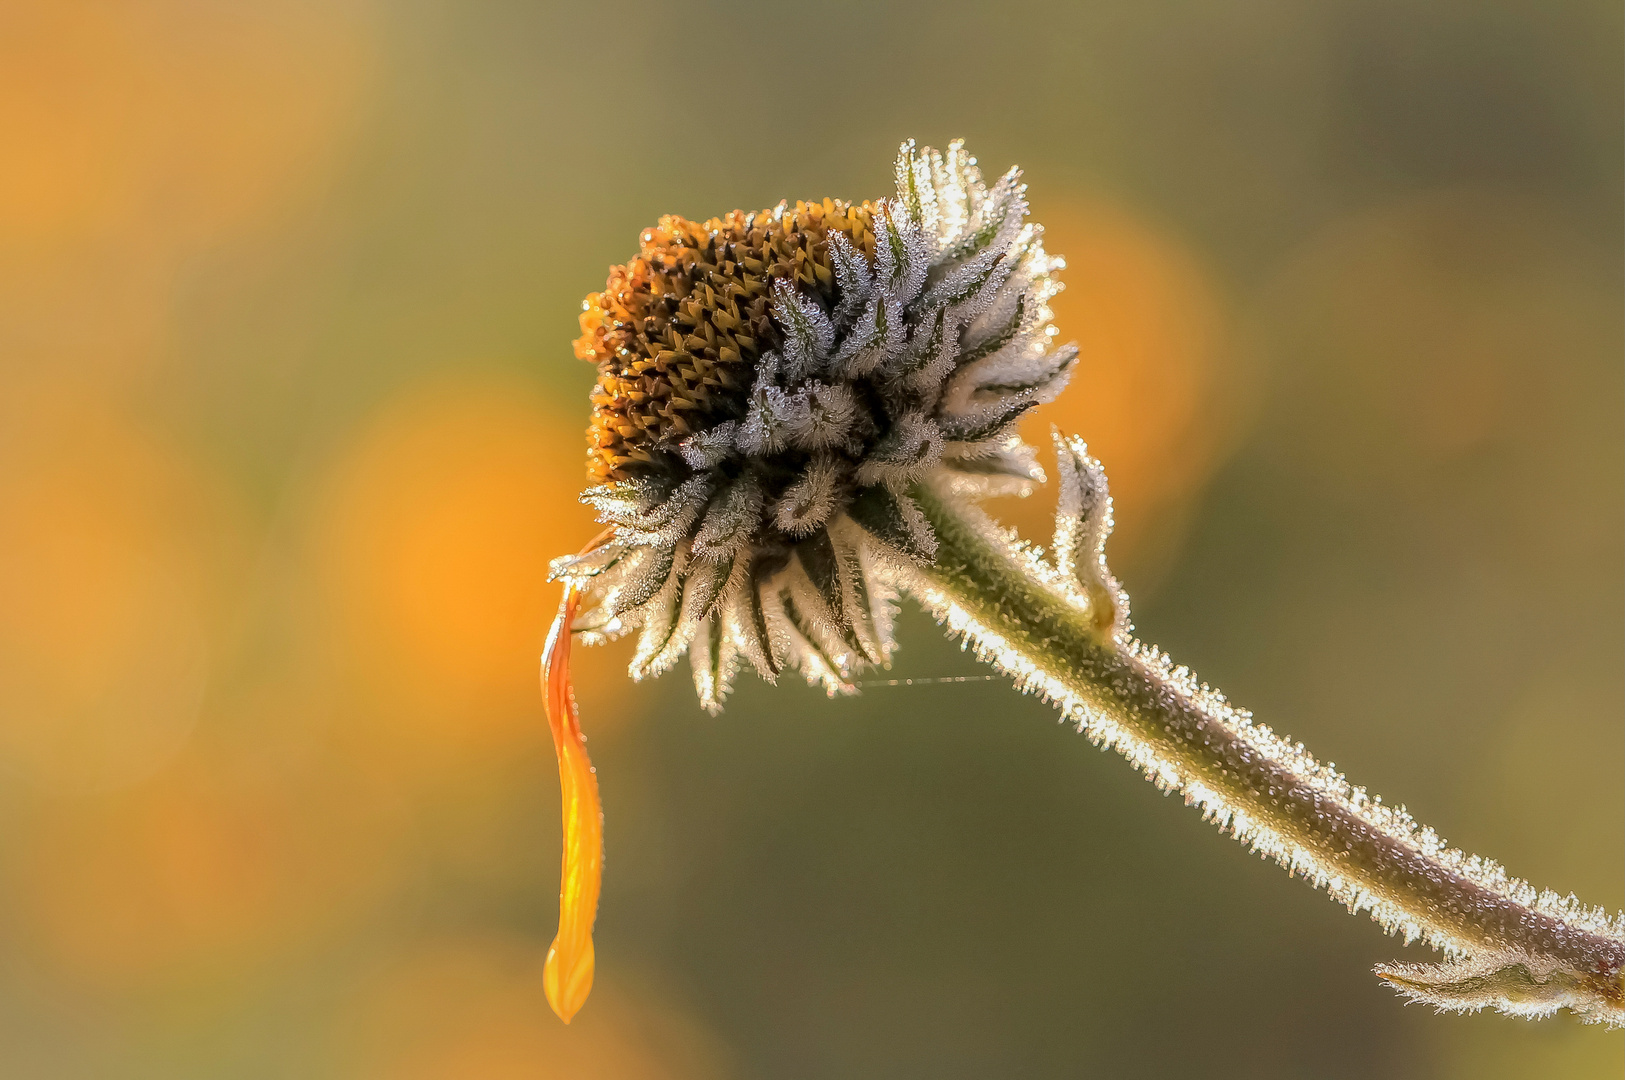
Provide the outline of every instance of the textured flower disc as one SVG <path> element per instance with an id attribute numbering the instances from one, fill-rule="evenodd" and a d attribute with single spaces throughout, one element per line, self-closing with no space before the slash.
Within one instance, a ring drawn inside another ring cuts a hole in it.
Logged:
<path id="1" fill-rule="evenodd" d="M 834 231 L 872 258 L 874 207 L 827 200 L 747 214 L 739 211 L 700 224 L 672 215 L 642 234 L 640 254 L 626 265 L 613 267 L 604 292 L 588 296 L 580 321 L 583 333 L 575 343 L 576 356 L 600 365 L 589 434 L 591 474 L 598 480 L 623 480 L 660 460 L 676 440 L 730 418 L 739 418 L 759 357 L 781 346 L 782 337 L 770 314 L 770 284 L 775 280 L 789 280 L 828 304 L 836 292 L 828 235 Z"/>
<path id="2" fill-rule="evenodd" d="M 1062 389 L 1075 350 L 1053 348 L 1048 299 L 1058 288 L 1037 227 L 1026 222 L 1025 190 L 1014 168 L 989 189 L 958 142 L 943 154 L 906 143 L 896 163 L 897 197 L 854 205 L 831 199 L 695 222 L 668 216 L 641 236 L 640 253 L 585 302 L 576 354 L 600 367 L 588 440 L 592 486 L 583 496 L 614 529 L 613 540 L 589 554 L 555 561 L 555 573 L 585 589 L 596 603 L 575 625 L 588 642 L 639 630 L 632 675 L 659 674 L 688 651 L 701 701 L 714 711 L 743 662 L 770 680 L 790 666 L 836 693 L 866 663 L 885 663 L 892 650 L 893 591 L 886 585 L 886 566 L 931 557 L 936 540 L 909 492 L 917 484 L 949 484 L 969 497 L 1023 490 L 1041 478 L 1030 450 L 1012 432 L 1019 415 Z"/>

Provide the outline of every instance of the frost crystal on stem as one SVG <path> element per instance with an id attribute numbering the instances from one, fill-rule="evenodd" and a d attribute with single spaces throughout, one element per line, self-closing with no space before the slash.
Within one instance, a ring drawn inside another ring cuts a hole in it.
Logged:
<path id="1" fill-rule="evenodd" d="M 1541 1016 L 1566 1006 L 1587 1021 L 1625 1025 L 1625 918 L 1528 885 L 1493 862 L 1452 848 L 1436 833 L 1316 760 L 1305 748 L 1274 733 L 1158 650 L 1134 639 L 1125 624 L 1103 634 L 1101 609 L 1084 602 L 1075 580 L 942 487 L 920 492 L 920 503 L 939 539 L 936 559 L 927 568 L 891 563 L 894 587 L 916 597 L 983 659 L 1050 702 L 1095 743 L 1117 750 L 1162 790 L 1179 792 L 1222 830 L 1316 886 L 1353 912 L 1365 910 L 1386 930 L 1445 952 L 1445 965 L 1378 968 L 1378 974 L 1416 1000 L 1459 1012 L 1492 1006 L 1514 1015 Z M 1061 441 L 1060 451 L 1080 459 L 1077 475 L 1105 479 L 1076 443 Z"/>
<path id="2" fill-rule="evenodd" d="M 1043 696 L 1095 743 L 1116 749 L 1162 790 L 1176 791 L 1222 829 L 1392 932 L 1442 950 L 1444 964 L 1383 967 L 1377 973 L 1409 997 L 1455 1011 L 1485 1008 L 1538 1017 L 1566 1007 L 1588 1021 L 1625 1026 L 1625 918 L 1534 888 L 1487 860 L 1465 854 L 1275 733 L 1131 633 L 1127 597 L 1105 562 L 1112 510 L 1104 472 L 1081 442 L 1055 434 L 1060 498 L 1049 559 L 990 521 L 975 504 L 988 494 L 1025 491 L 1042 479 L 1033 451 L 1013 434 L 1016 419 L 1063 388 L 1075 350 L 1053 346 L 1049 307 L 1061 262 L 1045 253 L 1014 168 L 989 187 L 958 142 L 942 154 L 905 144 L 896 162 L 896 197 L 875 203 L 804 203 L 697 223 L 670 216 L 643 234 L 641 251 L 585 303 L 577 354 L 599 364 L 589 441 L 593 484 L 583 496 L 609 526 L 606 542 L 553 563 L 554 575 L 587 601 L 569 629 L 589 643 L 636 632 L 632 677 L 660 674 L 688 654 L 701 704 L 715 713 L 742 666 L 771 681 L 790 668 L 833 693 L 852 691 L 855 672 L 890 660 L 897 598 L 910 594 L 1022 690 Z"/>

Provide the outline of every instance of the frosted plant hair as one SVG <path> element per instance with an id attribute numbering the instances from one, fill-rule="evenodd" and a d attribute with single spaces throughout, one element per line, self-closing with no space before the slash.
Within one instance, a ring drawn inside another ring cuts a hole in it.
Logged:
<path id="1" fill-rule="evenodd" d="M 1113 509 L 1104 470 L 1081 440 L 1054 433 L 1059 498 L 1053 543 L 1045 554 L 991 521 L 978 505 L 985 496 L 1027 492 L 1044 478 L 1015 421 L 1063 389 L 1077 353 L 1056 341 L 1049 306 L 1063 262 L 1046 253 L 1016 168 L 989 185 L 959 142 L 940 153 L 905 142 L 896 160 L 894 196 L 877 202 L 807 201 L 696 222 L 668 216 L 640 236 L 640 251 L 585 302 L 576 354 L 599 365 L 588 438 L 591 484 L 583 496 L 609 528 L 580 554 L 553 562 L 566 594 L 543 664 L 566 807 L 560 930 L 546 968 L 549 999 L 566 1023 L 590 991 L 599 865 L 597 790 L 569 691 L 568 644 L 637 634 L 631 676 L 659 675 L 687 655 L 701 705 L 716 713 L 743 668 L 771 682 L 790 669 L 833 694 L 854 692 L 857 673 L 891 660 L 898 599 L 912 596 L 1020 690 L 1042 696 L 1094 743 L 1118 751 L 1161 790 L 1179 793 L 1219 828 L 1394 934 L 1442 951 L 1443 964 L 1382 966 L 1376 973 L 1408 998 L 1457 1012 L 1488 1008 L 1532 1018 L 1567 1009 L 1586 1021 L 1625 1027 L 1625 917 L 1528 885 L 1493 862 L 1461 851 L 1252 717 L 1132 632 L 1127 595 L 1106 564 Z"/>

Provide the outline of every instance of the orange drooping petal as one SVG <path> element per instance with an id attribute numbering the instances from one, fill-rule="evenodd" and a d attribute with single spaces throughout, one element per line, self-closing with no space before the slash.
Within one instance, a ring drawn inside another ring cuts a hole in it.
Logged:
<path id="1" fill-rule="evenodd" d="M 563 603 L 550 631 L 542 661 L 544 701 L 558 759 L 562 799 L 563 836 L 559 928 L 546 959 L 544 969 L 544 989 L 552 1009 L 567 1024 L 583 1005 L 593 985 L 595 962 L 592 934 L 600 892 L 602 865 L 602 811 L 595 772 L 587 754 L 570 681 L 571 627 L 581 594 L 573 584 L 566 586 Z"/>

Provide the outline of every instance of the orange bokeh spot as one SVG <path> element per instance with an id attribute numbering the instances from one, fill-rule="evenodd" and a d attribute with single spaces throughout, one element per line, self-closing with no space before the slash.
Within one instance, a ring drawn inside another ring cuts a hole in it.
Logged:
<path id="1" fill-rule="evenodd" d="M 93 790 L 128 783 L 150 773 L 180 748 L 197 719 L 223 599 L 221 574 L 239 541 L 216 493 L 191 466 L 111 407 L 80 396 L 16 390 L 0 421 L 0 602 L 0 774 L 54 792 Z"/>
<path id="2" fill-rule="evenodd" d="M 1060 342 L 1077 341 L 1081 354 L 1068 388 L 1055 403 L 1032 411 L 1022 425 L 1025 439 L 1047 448 L 1051 423 L 1084 438 L 1108 470 L 1118 523 L 1114 554 L 1133 556 L 1146 531 L 1195 490 L 1209 474 L 1235 422 L 1235 387 L 1222 385 L 1235 374 L 1226 365 L 1224 312 L 1215 286 L 1196 258 L 1177 242 L 1122 208 L 1085 198 L 1035 206 L 1035 217 L 1045 225 L 1047 249 L 1065 257 L 1064 290 L 1052 300 Z M 996 502 L 994 512 L 1042 543 L 1049 536 L 1052 502 L 1042 498 Z"/>
<path id="3" fill-rule="evenodd" d="M 713 1077 L 724 1073 L 713 1041 L 668 1006 L 652 1007 L 600 989 L 592 1007 L 566 1028 L 548 1012 L 543 991 L 543 959 L 533 940 L 493 938 L 459 941 L 426 948 L 383 975 L 341 1026 L 344 1075 L 370 1080 L 568 1080 L 584 1077 L 612 1080 L 678 1080 L 689 1077 Z"/>
<path id="4" fill-rule="evenodd" d="M 1582 357 L 1616 349 L 1609 338 L 1601 345 L 1595 328 L 1614 319 L 1598 315 L 1572 268 L 1581 242 L 1538 203 L 1501 193 L 1446 188 L 1383 205 L 1335 222 L 1291 255 L 1262 295 L 1269 318 L 1263 339 L 1283 400 L 1314 400 L 1315 408 L 1283 410 L 1273 421 L 1294 462 L 1363 485 L 1412 485 L 1424 493 L 1443 475 L 1508 439 L 1541 440 L 1553 413 L 1569 413 L 1573 406 L 1560 403 L 1566 367 L 1548 362 L 1550 356 Z M 1568 429 L 1574 418 L 1565 415 L 1558 428 Z"/>
<path id="5" fill-rule="evenodd" d="M 190 979 L 243 978 L 313 934 L 342 922 L 363 908 L 394 867 L 393 822 L 382 821 L 352 777 L 332 770 L 269 783 L 246 783 L 213 759 L 190 755 L 152 782 L 112 798 L 57 805 L 39 819 L 19 853 L 32 945 L 60 975 L 80 984 L 113 989 Z"/>
<path id="6" fill-rule="evenodd" d="M 209 234 L 253 218 L 311 180 L 331 147 L 356 121 L 372 61 L 363 23 L 340 3 L 199 4 L 162 0 L 113 4 L 73 0 L 24 0 L 7 4 L 0 21 L 0 200 L 0 240 L 38 244 L 141 231 L 163 241 Z"/>
<path id="7" fill-rule="evenodd" d="M 491 731 L 516 725 L 539 732 L 536 667 L 561 588 L 546 581 L 549 559 L 575 551 L 600 528 L 577 498 L 585 482 L 579 418 L 546 406 L 533 389 L 515 381 L 489 380 L 468 383 L 442 382 L 415 389 L 389 404 L 365 426 L 339 466 L 324 501 L 319 535 L 324 585 L 334 609 L 341 652 L 375 699 L 396 717 L 415 716 L 428 729 Z M 578 682 L 620 685 L 626 676 L 598 650 L 584 650 L 578 664 Z"/>
<path id="8" fill-rule="evenodd" d="M 79 370 L 101 381 L 142 372 L 162 360 L 175 306 L 175 289 L 200 251 L 253 238 L 261 244 L 282 242 L 290 212 L 320 195 L 361 126 L 374 69 L 371 27 L 356 3 L 282 0 L 243 4 L 153 0 L 11 0 L 0 6 L 0 321 L 6 328 L 8 360 L 35 370 Z"/>
<path id="9" fill-rule="evenodd" d="M 182 783 L 161 783 L 108 804 L 55 813 L 34 832 L 27 862 L 30 905 L 44 950 L 63 971 L 93 983 L 123 985 L 130 980 L 203 963 L 229 965 L 241 959 L 240 946 L 256 936 L 277 910 L 280 823 L 275 815 L 259 813 L 207 790 L 195 776 Z"/>

